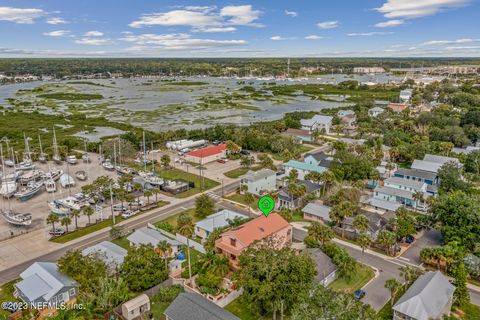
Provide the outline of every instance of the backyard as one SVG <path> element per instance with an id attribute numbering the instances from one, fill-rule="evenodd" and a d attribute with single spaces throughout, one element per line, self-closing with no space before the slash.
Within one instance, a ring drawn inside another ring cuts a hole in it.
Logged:
<path id="1" fill-rule="evenodd" d="M 204 177 L 203 179 L 200 176 L 177 169 L 173 168 L 169 168 L 171 169 L 166 169 L 155 172 L 160 177 L 169 180 L 183 180 L 189 182 L 194 182 L 195 187 L 185 192 L 179 194 L 175 196 L 178 198 L 185 198 L 201 192 L 215 187 L 219 185 L 219 182 L 214 181 L 210 179 Z M 203 190 L 201 189 L 202 179 L 204 186 Z"/>
<path id="2" fill-rule="evenodd" d="M 360 263 L 357 267 L 357 271 L 349 280 L 343 279 L 337 279 L 332 282 L 328 287 L 333 290 L 337 291 L 341 291 L 349 293 L 352 293 L 359 289 L 361 289 L 367 282 L 373 278 L 375 274 L 372 268 L 365 265 L 360 265 Z"/>

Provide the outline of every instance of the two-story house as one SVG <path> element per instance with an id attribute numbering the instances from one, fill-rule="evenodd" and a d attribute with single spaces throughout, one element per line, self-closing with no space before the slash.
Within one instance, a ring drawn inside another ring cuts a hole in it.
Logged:
<path id="1" fill-rule="evenodd" d="M 321 115 L 315 115 L 313 118 L 309 119 L 302 119 L 301 122 L 301 129 L 307 131 L 311 133 L 316 130 L 322 133 L 326 133 L 326 134 L 330 133 L 330 130 L 332 126 L 332 123 L 333 117 L 329 116 Z"/>
<path id="2" fill-rule="evenodd" d="M 385 180 L 383 185 L 378 185 L 374 190 L 374 198 L 384 201 L 398 203 L 411 208 L 424 211 L 427 209 L 426 198 L 430 196 L 427 192 L 427 185 L 423 182 L 405 179 L 397 177 L 392 177 Z M 423 199 L 417 198 L 416 194 L 421 194 Z"/>
<path id="3" fill-rule="evenodd" d="M 255 195 L 260 196 L 266 193 L 276 190 L 276 174 L 273 170 L 267 169 L 262 169 L 258 171 L 250 171 L 241 179 L 240 184 L 240 192 L 247 192 Z"/>

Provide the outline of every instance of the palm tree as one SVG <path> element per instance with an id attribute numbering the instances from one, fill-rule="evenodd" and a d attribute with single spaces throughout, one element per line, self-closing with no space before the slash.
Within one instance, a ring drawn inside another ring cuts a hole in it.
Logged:
<path id="1" fill-rule="evenodd" d="M 395 298 L 395 297 L 399 290 L 402 285 L 397 279 L 393 278 L 389 279 L 385 282 L 385 288 L 389 290 L 391 294 L 391 304 L 393 307 L 393 305 Z"/>
<path id="2" fill-rule="evenodd" d="M 165 263 L 166 270 L 168 270 L 168 258 L 170 255 L 172 250 L 170 245 L 169 244 L 166 240 L 163 240 L 158 243 L 156 247 L 156 250 L 163 259 Z"/>
<path id="3" fill-rule="evenodd" d="M 424 197 L 424 196 L 423 192 L 417 191 L 416 190 L 413 194 L 413 198 L 415 201 L 415 210 L 419 209 L 418 208 L 418 204 L 421 200 L 423 203 Z"/>
<path id="4" fill-rule="evenodd" d="M 52 224 L 52 230 L 55 230 L 55 223 L 59 222 L 59 218 L 58 215 L 54 214 L 55 213 L 50 213 L 47 218 L 47 223 Z"/>
<path id="5" fill-rule="evenodd" d="M 291 183 L 295 183 L 297 181 L 298 177 L 298 171 L 296 169 L 292 169 L 289 174 L 288 177 L 288 182 Z"/>
<path id="6" fill-rule="evenodd" d="M 405 288 L 406 288 L 410 285 L 422 274 L 421 270 L 415 267 L 411 266 L 402 266 L 400 269 L 401 273 L 400 273 L 403 278 L 404 278 L 405 282 Z"/>
<path id="7" fill-rule="evenodd" d="M 251 211 L 251 207 L 254 202 L 255 202 L 255 198 L 253 194 L 248 192 L 247 192 L 244 197 L 244 200 L 247 205 L 248 205 L 249 211 L 249 212 Z"/>
<path id="8" fill-rule="evenodd" d="M 336 179 L 336 178 L 333 172 L 329 170 L 328 170 L 322 173 L 321 181 L 323 182 L 323 194 L 332 186 Z"/>
<path id="9" fill-rule="evenodd" d="M 361 263 L 363 263 L 364 252 L 366 248 L 367 248 L 371 245 L 372 241 L 369 235 L 365 233 L 363 233 L 358 236 L 357 241 L 358 243 L 362 249 Z"/>
<path id="10" fill-rule="evenodd" d="M 305 195 L 307 191 L 306 186 L 302 184 L 298 184 L 294 182 L 290 182 L 288 185 L 288 192 L 289 192 L 291 196 L 292 208 L 289 209 L 293 209 L 295 208 L 294 201 L 295 198 L 301 198 Z"/>
<path id="11" fill-rule="evenodd" d="M 237 144 L 230 140 L 226 141 L 226 149 L 228 150 L 229 154 L 233 154 L 233 155 L 238 153 L 239 152 L 241 148 Z"/>
<path id="12" fill-rule="evenodd" d="M 70 217 L 66 216 L 65 217 L 64 216 L 60 222 L 63 227 L 64 225 L 66 229 L 66 233 L 68 233 L 68 227 L 71 223 L 72 222 Z"/>
<path id="13" fill-rule="evenodd" d="M 94 211 L 93 207 L 89 206 L 87 206 L 83 209 L 83 213 L 86 217 L 87 215 L 88 221 L 89 226 L 90 224 L 90 219 L 91 215 L 95 214 L 94 213 Z"/>
<path id="14" fill-rule="evenodd" d="M 308 228 L 308 234 L 311 238 L 312 237 L 318 241 L 322 244 L 322 246 L 327 242 L 334 238 L 334 233 L 332 229 L 330 227 L 315 221 L 311 223 L 311 224 Z"/>
<path id="15" fill-rule="evenodd" d="M 189 243 L 189 239 L 193 234 L 194 230 L 194 226 L 193 221 L 191 216 L 186 213 L 181 213 L 177 220 L 177 229 L 180 234 L 187 238 L 187 257 L 188 261 L 189 277 L 190 284 L 193 286 L 192 280 L 191 269 L 190 248 Z"/>
<path id="16" fill-rule="evenodd" d="M 390 248 L 396 243 L 397 239 L 396 235 L 392 232 L 387 230 L 382 230 L 378 236 L 376 242 L 380 245 L 384 247 L 387 254 L 388 256 L 390 253 Z"/>
<path id="17" fill-rule="evenodd" d="M 153 194 L 151 190 L 144 190 L 144 196 L 147 197 L 147 204 L 150 204 L 150 198 Z"/>
<path id="18" fill-rule="evenodd" d="M 74 218 L 75 222 L 75 230 L 79 229 L 78 228 L 78 218 L 80 215 L 80 211 L 78 210 L 72 210 L 70 215 Z"/>
<path id="19" fill-rule="evenodd" d="M 158 194 L 160 193 L 160 189 L 156 187 L 157 188 L 153 188 L 149 191 L 151 191 L 154 196 L 155 194 L 155 202 L 158 203 Z"/>
<path id="20" fill-rule="evenodd" d="M 367 231 L 369 227 L 369 220 L 365 215 L 361 214 L 358 214 L 354 219 L 352 224 L 353 228 L 360 232 L 361 233 L 363 233 Z"/>
<path id="21" fill-rule="evenodd" d="M 135 183 L 133 186 L 133 190 L 138 193 L 137 199 L 139 203 L 140 200 L 140 196 L 139 192 L 142 191 L 143 188 L 141 184 L 139 183 Z"/>
<path id="22" fill-rule="evenodd" d="M 345 218 L 353 216 L 356 210 L 356 207 L 349 201 L 344 201 L 339 204 L 333 206 L 330 212 L 330 218 L 336 222 L 338 227 L 339 224 L 340 226 L 340 222 L 344 222 Z M 342 230 L 342 238 L 344 238 L 344 235 L 345 227 L 343 224 L 341 228 Z"/>

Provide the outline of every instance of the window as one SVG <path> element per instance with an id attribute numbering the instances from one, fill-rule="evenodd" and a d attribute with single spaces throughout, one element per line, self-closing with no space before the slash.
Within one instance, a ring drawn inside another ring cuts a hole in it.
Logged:
<path id="1" fill-rule="evenodd" d="M 235 247 L 236 245 L 236 239 L 230 238 L 230 245 Z"/>
<path id="2" fill-rule="evenodd" d="M 236 256 L 232 254 L 230 255 L 231 259 L 232 260 L 236 260 Z"/>
<path id="3" fill-rule="evenodd" d="M 71 288 L 69 291 L 70 296 L 74 296 L 75 294 L 75 288 Z"/>

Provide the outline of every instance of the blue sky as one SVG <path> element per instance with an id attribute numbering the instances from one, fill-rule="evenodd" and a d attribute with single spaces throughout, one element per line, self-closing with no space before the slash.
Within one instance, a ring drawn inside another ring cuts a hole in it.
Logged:
<path id="1" fill-rule="evenodd" d="M 0 57 L 80 57 L 268 57 L 405 56 L 480 56 L 480 0 L 357 0 L 241 1 L 201 1 L 119 0 L 42 0 L 29 1 L 23 0 L 0 1 Z"/>

